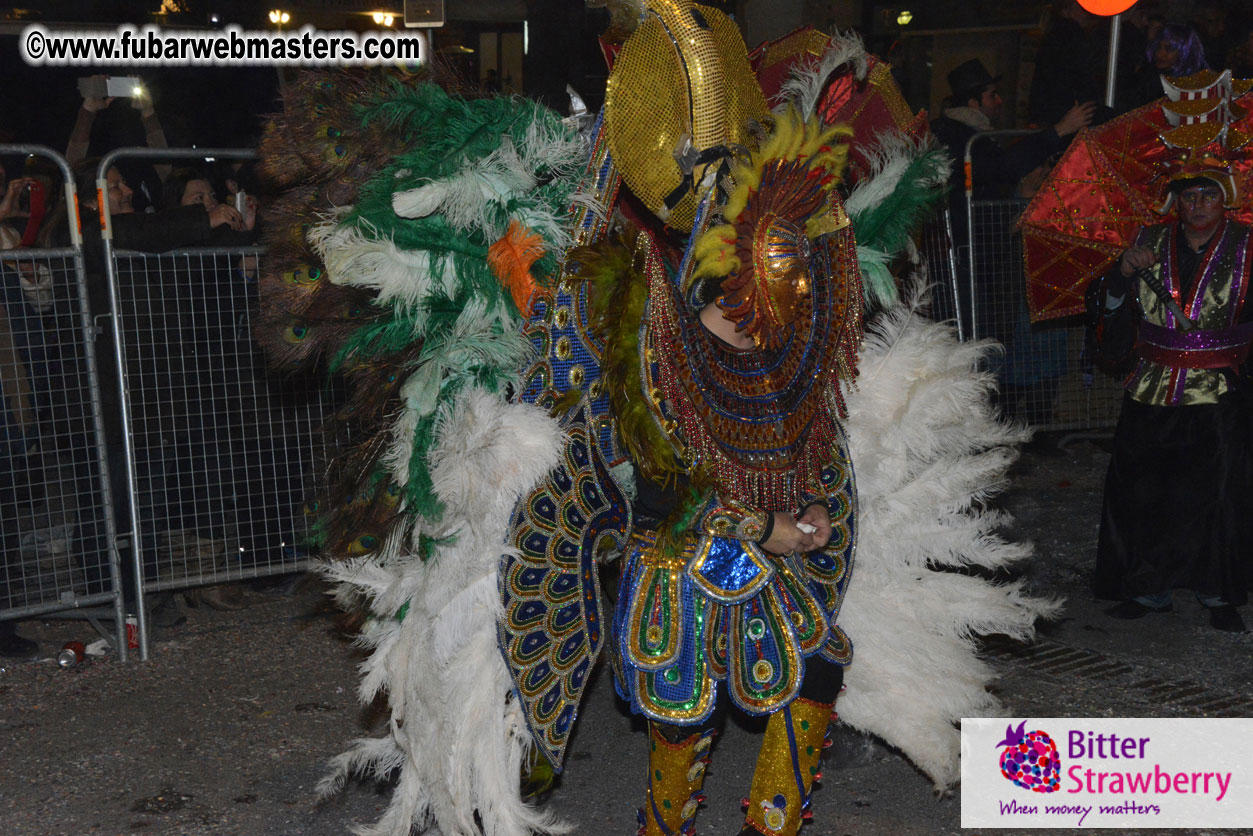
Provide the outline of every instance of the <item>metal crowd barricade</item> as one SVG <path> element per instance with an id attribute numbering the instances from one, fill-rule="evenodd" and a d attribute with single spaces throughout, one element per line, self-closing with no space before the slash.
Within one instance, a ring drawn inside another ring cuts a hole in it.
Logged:
<path id="1" fill-rule="evenodd" d="M 926 265 L 930 296 L 930 312 L 933 319 L 940 322 L 953 322 L 957 330 L 959 340 L 965 341 L 968 337 L 963 319 L 959 312 L 958 301 L 960 297 L 958 283 L 959 271 L 950 210 L 946 205 L 935 219 L 922 230 L 919 243 L 919 250 Z"/>
<path id="2" fill-rule="evenodd" d="M 975 142 L 1024 135 L 1027 131 L 998 131 L 975 134 L 966 147 L 966 231 L 959 252 L 959 270 L 963 273 L 973 339 L 992 338 L 1002 343 L 1005 352 L 991 362 L 999 384 L 998 402 L 1004 414 L 1042 431 L 1088 431 L 1112 429 L 1117 420 L 1122 398 L 1121 382 L 1097 370 L 1086 351 L 1084 321 L 1078 316 L 1037 323 L 1030 322 L 1022 250 L 1022 239 L 1016 223 L 1029 202 L 1022 199 L 986 200 L 973 197 L 970 150 Z"/>
<path id="3" fill-rule="evenodd" d="M 308 569 L 303 504 L 319 453 L 325 394 L 320 386 L 290 384 L 269 375 L 250 333 L 260 252 L 257 247 L 178 250 L 156 254 L 118 250 L 108 228 L 104 234 L 105 263 L 116 316 L 113 321 L 114 354 L 124 422 L 123 468 L 130 501 L 127 519 L 136 584 L 146 593 L 208 585 Z M 104 157 L 97 172 L 101 182 L 117 160 L 251 159 L 254 152 L 234 149 L 122 149 Z M 148 616 L 139 608 L 140 658 L 147 658 Z"/>
<path id="4" fill-rule="evenodd" d="M 61 181 L 45 185 L 45 232 L 68 237 L 68 245 L 51 248 L 19 248 L 0 251 L 0 518 L 0 620 L 61 612 L 90 619 L 107 636 L 97 619 L 113 618 L 113 641 L 122 660 L 127 650 L 118 545 L 111 510 L 113 502 L 105 450 L 105 434 L 92 320 L 81 237 L 74 219 L 74 177 L 63 157 L 42 146 L 2 145 L 0 155 L 23 154 L 49 161 Z"/>

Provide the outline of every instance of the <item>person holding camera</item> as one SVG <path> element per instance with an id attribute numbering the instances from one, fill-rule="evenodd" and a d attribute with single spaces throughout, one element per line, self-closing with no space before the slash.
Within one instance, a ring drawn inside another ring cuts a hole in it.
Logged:
<path id="1" fill-rule="evenodd" d="M 247 195 L 241 195 L 242 200 L 225 203 L 219 201 L 217 191 L 208 175 L 195 167 L 182 167 L 174 170 L 165 181 L 163 205 L 168 208 L 177 207 L 202 206 L 208 214 L 210 227 L 214 229 L 224 226 L 231 230 L 251 233 L 256 228 L 257 214 L 257 201 Z M 229 243 L 250 243 L 256 236 L 217 236 L 240 239 Z"/>
<path id="2" fill-rule="evenodd" d="M 84 96 L 67 145 L 65 157 L 72 168 L 89 156 L 93 129 L 98 115 L 112 105 L 117 96 L 106 94 L 111 82 L 120 81 L 104 76 L 93 76 L 79 80 L 79 87 Z M 153 99 L 145 86 L 129 79 L 123 86 L 133 108 L 139 113 L 144 130 L 146 147 L 156 149 L 168 148 L 166 135 L 155 110 Z M 143 172 L 127 172 L 129 181 L 137 184 L 136 188 L 140 197 L 138 209 L 143 212 L 156 211 L 159 207 L 160 187 L 172 170 L 171 164 L 156 163 Z M 134 203 L 134 192 L 130 200 Z"/>
<path id="3" fill-rule="evenodd" d="M 23 247 L 24 231 L 30 226 L 32 189 L 42 189 L 42 185 L 35 177 L 21 176 L 7 181 L 7 172 L 0 164 L 0 249 L 7 250 Z"/>

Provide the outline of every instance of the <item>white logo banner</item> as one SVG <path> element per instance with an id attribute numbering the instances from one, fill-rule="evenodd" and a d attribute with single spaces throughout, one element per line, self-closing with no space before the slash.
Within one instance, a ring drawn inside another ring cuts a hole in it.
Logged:
<path id="1" fill-rule="evenodd" d="M 1253 719 L 1063 718 L 963 718 L 961 728 L 961 827 L 966 828 L 1253 828 Z"/>

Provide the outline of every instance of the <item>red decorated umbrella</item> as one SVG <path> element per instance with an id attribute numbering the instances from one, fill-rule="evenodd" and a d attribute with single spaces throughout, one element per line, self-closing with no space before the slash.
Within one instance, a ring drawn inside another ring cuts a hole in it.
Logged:
<path id="1" fill-rule="evenodd" d="M 1162 141 L 1161 135 L 1178 128 L 1168 118 L 1164 105 L 1180 111 L 1181 104 L 1164 98 L 1078 134 L 1028 206 L 1018 223 L 1022 232 L 1028 302 L 1033 322 L 1080 313 L 1084 310 L 1084 292 L 1092 278 L 1105 272 L 1131 243 L 1140 226 L 1165 220 L 1153 210 L 1163 202 L 1171 166 L 1178 154 Z M 1247 85 L 1238 82 L 1226 108 L 1228 133 L 1233 136 L 1253 132 L 1253 96 Z M 1253 162 L 1246 157 L 1233 161 L 1232 172 L 1243 204 L 1233 215 L 1246 224 L 1253 220 L 1253 204 L 1248 201 L 1253 184 Z"/>

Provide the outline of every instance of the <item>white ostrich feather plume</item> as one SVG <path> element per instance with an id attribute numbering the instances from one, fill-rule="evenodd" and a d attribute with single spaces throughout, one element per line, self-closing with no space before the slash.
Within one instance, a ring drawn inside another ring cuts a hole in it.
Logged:
<path id="1" fill-rule="evenodd" d="M 866 77 L 869 65 L 869 56 L 860 37 L 855 32 L 844 34 L 838 33 L 832 36 L 827 48 L 821 56 L 798 64 L 780 88 L 780 96 L 783 103 L 791 102 L 806 120 L 812 116 L 832 73 L 846 64 L 851 64 L 856 78 L 861 81 Z M 775 112 L 781 112 L 782 102 Z"/>
<path id="2" fill-rule="evenodd" d="M 915 161 L 935 151 L 938 142 L 929 134 L 916 141 L 901 131 L 893 129 L 879 132 L 872 143 L 861 146 L 868 168 L 862 175 L 845 200 L 845 207 L 850 216 L 860 215 L 876 207 L 892 196 Z M 941 186 L 949 179 L 950 170 L 947 155 L 936 155 L 926 175 L 918 181 L 918 186 L 926 188 Z"/>
<path id="3" fill-rule="evenodd" d="M 480 231 L 490 239 L 500 238 L 505 232 L 500 207 L 512 197 L 531 191 L 538 182 L 511 140 L 506 135 L 498 148 L 486 157 L 467 161 L 453 176 L 429 182 L 417 188 L 395 193 L 392 199 L 393 209 L 401 217 L 418 218 L 440 213 L 454 228 L 463 232 Z"/>
<path id="4" fill-rule="evenodd" d="M 504 235 L 512 216 L 541 233 L 550 248 L 568 247 L 565 216 L 557 218 L 538 201 L 527 197 L 540 185 L 535 172 L 546 171 L 556 177 L 573 176 L 586 157 L 587 143 L 576 133 L 536 120 L 529 125 L 523 144 L 519 147 L 507 136 L 502 137 L 500 147 L 485 157 L 468 161 L 453 175 L 392 195 L 393 210 L 401 217 L 418 218 L 440 213 L 456 229 L 462 232 L 480 232 L 489 240 L 496 240 Z M 521 205 L 511 216 L 504 212 L 509 201 L 520 201 Z"/>
<path id="5" fill-rule="evenodd" d="M 440 278 L 445 271 L 438 269 L 442 258 L 429 250 L 401 250 L 391 240 L 366 234 L 373 229 L 363 221 L 364 228 L 331 220 L 324 220 L 312 226 L 307 234 L 307 239 L 326 266 L 329 280 L 336 284 L 376 289 L 378 293 L 376 304 L 396 303 L 405 310 L 420 313 L 419 301 L 445 280 Z"/>
<path id="6" fill-rule="evenodd" d="M 469 388 L 443 409 L 436 445 L 429 456 L 435 492 L 445 505 L 445 527 L 453 537 L 426 562 L 405 554 L 388 560 L 362 559 L 325 566 L 323 571 L 343 587 L 339 594 L 367 599 L 375 616 L 360 639 L 373 653 L 363 665 L 362 699 L 386 692 L 392 714 L 386 736 L 355 741 L 349 750 L 332 761 L 332 772 L 318 787 L 324 793 L 336 791 L 350 772 L 368 772 L 380 777 L 398 769 L 400 778 L 383 819 L 356 832 L 373 836 L 405 836 L 436 821 L 443 836 L 527 836 L 535 831 L 557 833 L 566 830 L 552 815 L 522 803 L 518 779 L 532 742 L 518 703 L 510 698 L 512 682 L 497 647 L 496 617 L 499 613 L 497 574 L 513 506 L 559 462 L 564 440 L 556 422 L 537 406 L 505 403 L 499 396 Z M 403 620 L 394 616 L 407 603 Z"/>
<path id="7" fill-rule="evenodd" d="M 959 344 L 949 326 L 931 322 L 920 312 L 925 298 L 916 282 L 908 299 L 871 322 L 862 354 L 857 388 L 847 392 L 849 444 L 857 478 L 859 529 L 855 571 L 838 620 L 854 642 L 855 653 L 838 706 L 841 719 L 898 747 L 943 790 L 957 782 L 959 735 L 954 725 L 962 716 L 987 715 L 1000 709 L 987 690 L 995 672 L 973 652 L 973 635 L 999 633 L 1025 639 L 1032 636 L 1036 620 L 1056 615 L 1060 602 L 1027 597 L 1017 584 L 999 584 L 944 569 L 962 566 L 1001 568 L 1030 555 L 1030 545 L 1004 542 L 995 530 L 1006 522 L 1004 515 L 981 510 L 972 503 L 1001 487 L 1026 431 L 997 421 L 987 400 L 994 379 L 975 369 L 991 343 Z"/>
<path id="8" fill-rule="evenodd" d="M 533 169 L 546 169 L 558 176 L 575 176 L 586 162 L 590 146 L 589 139 L 563 126 L 535 120 L 528 127 L 524 149 L 524 160 Z"/>

